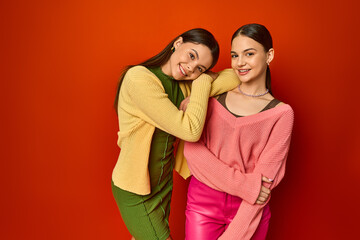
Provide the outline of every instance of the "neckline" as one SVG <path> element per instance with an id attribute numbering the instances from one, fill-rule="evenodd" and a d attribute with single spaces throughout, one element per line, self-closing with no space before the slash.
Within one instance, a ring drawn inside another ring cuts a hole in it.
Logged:
<path id="1" fill-rule="evenodd" d="M 245 116 L 236 114 L 230 110 L 227 106 L 226 101 L 228 93 L 229 92 L 224 92 L 226 93 L 221 94 L 219 98 L 217 98 L 217 101 L 229 112 L 237 118 L 242 117 L 251 116 L 249 115 L 247 115 Z M 266 106 L 259 111 L 260 112 L 254 113 L 256 114 L 262 112 L 266 111 L 275 107 L 281 102 L 275 98 L 273 98 Z M 273 102 L 277 102 L 275 106 L 270 108 L 269 107 Z M 222 98 L 221 100 L 220 102 L 220 98 Z M 255 115 L 253 114 L 251 114 L 252 115 Z"/>
<path id="2" fill-rule="evenodd" d="M 221 116 L 226 116 L 223 118 L 233 121 L 240 121 L 244 122 L 253 121 L 253 118 L 258 118 L 265 117 L 268 115 L 270 115 L 280 111 L 285 108 L 289 108 L 291 106 L 287 104 L 285 104 L 279 105 L 275 107 L 264 111 L 249 115 L 240 117 L 237 117 L 235 116 L 229 111 L 219 102 L 215 98 L 211 98 L 210 101 L 215 101 L 215 106 L 220 112 L 221 110 Z"/>
<path id="3" fill-rule="evenodd" d="M 154 67 L 156 68 L 151 68 L 154 72 L 155 74 L 155 72 L 160 75 L 160 76 L 165 78 L 166 79 L 172 80 L 172 81 L 175 79 L 166 74 L 162 71 L 161 67 Z"/>

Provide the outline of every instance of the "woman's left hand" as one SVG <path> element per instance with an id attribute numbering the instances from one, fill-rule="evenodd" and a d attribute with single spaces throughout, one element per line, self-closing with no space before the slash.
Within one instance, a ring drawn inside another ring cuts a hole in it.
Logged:
<path id="1" fill-rule="evenodd" d="M 188 104 L 190 100 L 190 96 L 187 97 L 182 101 L 180 105 L 179 110 L 181 110 L 185 112 Z"/>
<path id="2" fill-rule="evenodd" d="M 262 185 L 261 188 L 259 195 L 256 201 L 256 204 L 265 204 L 268 199 L 271 193 L 271 192 L 270 188 L 266 187 Z M 268 177 L 263 176 L 262 178 L 262 182 L 263 184 L 265 182 L 270 184 L 274 181 L 267 178 Z"/>
<path id="3" fill-rule="evenodd" d="M 214 81 L 219 75 L 218 73 L 210 71 L 207 71 L 206 74 L 207 74 L 213 78 Z"/>

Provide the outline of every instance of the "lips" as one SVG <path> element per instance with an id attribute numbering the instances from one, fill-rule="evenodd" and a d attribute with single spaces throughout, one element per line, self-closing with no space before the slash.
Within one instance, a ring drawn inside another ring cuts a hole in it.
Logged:
<path id="1" fill-rule="evenodd" d="M 250 73 L 248 72 L 252 69 L 239 69 L 238 71 L 240 75 L 246 75 L 248 73 Z"/>
<path id="2" fill-rule="evenodd" d="M 185 71 L 181 65 L 179 63 L 179 69 L 181 73 L 183 76 L 187 76 L 186 72 Z"/>

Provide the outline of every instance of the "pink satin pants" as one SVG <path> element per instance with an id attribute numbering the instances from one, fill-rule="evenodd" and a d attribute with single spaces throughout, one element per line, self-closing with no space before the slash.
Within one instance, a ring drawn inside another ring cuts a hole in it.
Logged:
<path id="1" fill-rule="evenodd" d="M 186 212 L 186 221 L 185 230 L 186 240 L 215 240 L 219 238 L 226 229 L 235 216 L 242 201 L 242 199 L 238 197 L 230 195 L 226 193 L 215 190 L 200 182 L 194 177 L 191 178 L 188 190 Z M 265 240 L 267 233 L 271 215 L 269 205 L 265 205 L 263 212 L 263 215 L 258 227 L 251 240 Z"/>

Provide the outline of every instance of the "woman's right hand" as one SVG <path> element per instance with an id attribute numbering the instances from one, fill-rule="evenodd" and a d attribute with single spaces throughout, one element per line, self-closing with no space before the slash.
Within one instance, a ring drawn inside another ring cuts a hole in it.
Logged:
<path id="1" fill-rule="evenodd" d="M 200 76 L 195 79 L 194 80 L 195 83 L 198 79 L 202 79 L 201 76 L 204 75 L 210 76 L 212 78 L 207 78 L 209 77 L 205 78 L 211 83 L 217 78 L 219 74 L 214 72 L 208 71 L 204 73 L 200 75 Z"/>
<path id="2" fill-rule="evenodd" d="M 207 74 L 211 77 L 212 77 L 214 81 L 219 75 L 218 73 L 210 71 L 207 71 L 206 74 Z"/>
<path id="3" fill-rule="evenodd" d="M 272 181 L 268 179 L 269 178 L 263 176 L 262 179 L 262 184 L 260 192 L 258 197 L 256 201 L 256 204 L 264 204 L 268 199 L 271 193 L 271 190 L 268 188 L 264 186 L 263 185 L 264 182 L 271 184 L 272 182 Z"/>
<path id="4" fill-rule="evenodd" d="M 185 112 L 187 108 L 187 106 L 190 100 L 190 96 L 187 97 L 180 103 L 179 110 L 181 110 Z"/>

